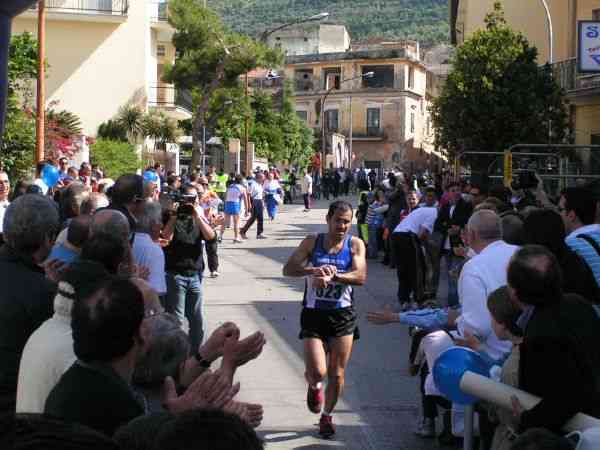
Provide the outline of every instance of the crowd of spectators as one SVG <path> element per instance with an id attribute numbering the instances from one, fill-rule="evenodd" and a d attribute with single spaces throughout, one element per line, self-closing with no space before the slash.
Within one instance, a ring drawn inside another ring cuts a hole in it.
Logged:
<path id="1" fill-rule="evenodd" d="M 266 342 L 261 331 L 243 337 L 237 324 L 227 321 L 208 336 L 202 302 L 203 253 L 206 248 L 210 274 L 217 274 L 216 229 L 222 222 L 217 194 L 204 175 L 191 174 L 184 180 L 172 173 L 164 175 L 160 167 L 149 168 L 157 177 L 126 174 L 111 182 L 88 165 L 76 174 L 60 160 L 61 181 L 53 188 L 35 182 L 23 185 L 23 192 L 11 190 L 7 175 L 0 171 L 0 205 L 3 243 L 0 249 L 0 340 L 0 448 L 31 449 L 181 449 L 196 448 L 233 449 L 261 449 L 264 445 L 253 430 L 262 422 L 262 406 L 236 401 L 240 386 L 235 380 L 236 369 L 259 356 Z"/>
<path id="2" fill-rule="evenodd" d="M 369 232 L 361 235 L 368 245 L 368 255 L 395 269 L 398 280 L 398 308 L 369 312 L 368 319 L 375 324 L 402 323 L 410 326 L 412 345 L 409 360 L 411 374 L 421 376 L 422 417 L 415 432 L 422 438 L 438 438 L 443 445 L 461 446 L 464 427 L 464 408 L 444 397 L 430 372 L 440 354 L 453 346 L 463 346 L 479 353 L 495 379 L 540 397 L 542 401 L 528 411 L 514 398 L 512 411 L 507 411 L 483 402 L 477 403 L 479 450 L 574 448 L 566 439 L 552 438 L 565 433 L 564 427 L 577 412 L 600 418 L 600 187 L 598 182 L 565 189 L 553 198 L 545 192 L 541 179 L 530 189 L 491 187 L 465 182 L 449 182 L 442 188 L 439 178 L 427 184 L 404 179 L 403 175 L 391 174 L 391 182 L 379 185 L 361 198 L 362 218 Z M 442 420 L 437 420 L 439 408 L 442 412 Z M 532 437 L 538 436 L 539 447 Z"/>

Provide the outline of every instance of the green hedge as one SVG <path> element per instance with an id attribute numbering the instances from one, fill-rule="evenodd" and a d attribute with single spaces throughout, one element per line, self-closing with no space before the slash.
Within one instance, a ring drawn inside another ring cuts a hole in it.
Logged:
<path id="1" fill-rule="evenodd" d="M 105 176 L 115 179 L 121 175 L 127 173 L 135 173 L 141 166 L 141 161 L 133 145 L 125 142 L 102 139 L 98 139 L 90 148 L 90 157 L 93 164 L 98 165 L 104 170 Z"/>

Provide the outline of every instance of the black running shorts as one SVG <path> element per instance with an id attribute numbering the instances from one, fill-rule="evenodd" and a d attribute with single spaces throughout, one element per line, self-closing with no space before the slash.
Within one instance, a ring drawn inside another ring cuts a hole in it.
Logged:
<path id="1" fill-rule="evenodd" d="M 326 341 L 331 338 L 354 335 L 354 340 L 360 339 L 360 333 L 357 324 L 357 316 L 353 307 L 329 310 L 307 308 L 303 308 L 300 319 L 301 331 L 299 337 L 300 339 L 311 338 L 317 338 Z"/>

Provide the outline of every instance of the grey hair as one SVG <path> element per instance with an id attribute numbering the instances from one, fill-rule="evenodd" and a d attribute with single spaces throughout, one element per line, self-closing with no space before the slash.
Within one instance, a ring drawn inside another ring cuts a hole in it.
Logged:
<path id="1" fill-rule="evenodd" d="M 480 239 L 486 241 L 490 241 L 502 239 L 502 222 L 500 217 L 494 211 L 487 209 L 481 209 L 472 214 L 468 222 L 469 229 L 477 233 Z"/>
<path id="2" fill-rule="evenodd" d="M 19 252 L 32 255 L 45 243 L 46 239 L 54 239 L 59 229 L 59 215 L 56 203 L 48 197 L 37 194 L 25 194 L 14 200 L 8 207 L 5 214 L 3 224 L 3 231 L 5 240 L 10 247 Z"/>
<path id="3" fill-rule="evenodd" d="M 73 182 L 65 189 L 61 197 L 60 204 L 61 212 L 64 218 L 70 218 L 79 215 L 83 202 L 89 198 L 91 191 L 89 187 L 79 182 Z"/>
<path id="4" fill-rule="evenodd" d="M 143 204 L 141 215 L 138 218 L 137 227 L 137 231 L 144 233 L 150 233 L 153 225 L 162 223 L 162 205 L 158 202 L 154 202 L 148 201 Z"/>
<path id="5" fill-rule="evenodd" d="M 130 228 L 129 223 L 125 215 L 118 210 L 104 209 L 97 212 L 92 216 L 92 221 L 90 227 L 90 237 L 96 234 L 100 234 L 102 233 L 112 235 L 128 241 L 129 239 Z"/>
<path id="6" fill-rule="evenodd" d="M 190 345 L 186 334 L 181 328 L 180 321 L 174 316 L 167 313 L 148 318 L 149 347 L 146 353 L 137 361 L 133 376 L 134 383 L 147 386 L 162 384 L 167 376 L 177 379 L 179 367 L 187 358 L 190 351 Z"/>
<path id="7" fill-rule="evenodd" d="M 106 195 L 102 193 L 98 192 L 92 192 L 82 203 L 80 209 L 80 214 L 85 215 L 90 215 L 94 213 L 98 209 L 106 207 L 109 205 L 109 201 Z"/>

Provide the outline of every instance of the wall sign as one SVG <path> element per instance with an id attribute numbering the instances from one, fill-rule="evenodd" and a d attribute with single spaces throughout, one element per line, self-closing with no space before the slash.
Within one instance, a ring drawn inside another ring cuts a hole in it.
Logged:
<path id="1" fill-rule="evenodd" d="M 600 21 L 578 21 L 578 71 L 584 73 L 600 73 Z"/>

